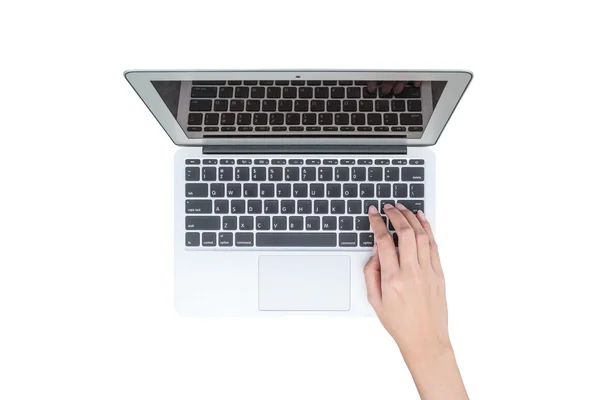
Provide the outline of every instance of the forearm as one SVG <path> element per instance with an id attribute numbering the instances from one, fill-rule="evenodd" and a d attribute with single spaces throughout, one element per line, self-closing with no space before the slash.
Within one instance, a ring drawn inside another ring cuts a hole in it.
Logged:
<path id="1" fill-rule="evenodd" d="M 452 348 L 445 348 L 429 354 L 411 355 L 404 356 L 407 365 L 410 371 L 419 393 L 422 400 L 468 400 L 468 396 L 461 377 Z"/>

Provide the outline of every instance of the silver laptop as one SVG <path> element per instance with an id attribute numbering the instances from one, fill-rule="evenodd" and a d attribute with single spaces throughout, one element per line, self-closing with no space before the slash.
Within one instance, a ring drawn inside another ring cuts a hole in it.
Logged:
<path id="1" fill-rule="evenodd" d="M 333 316 L 365 316 L 374 313 L 367 301 L 363 270 L 374 242 L 367 216 L 368 207 L 400 202 L 414 212 L 422 210 L 433 225 L 435 221 L 435 157 L 427 147 L 435 144 L 472 78 L 472 73 L 464 71 L 141 71 L 126 71 L 125 77 L 179 149 L 175 157 L 175 235 L 175 301 L 177 310 L 185 316 L 267 316 L 315 314 Z"/>

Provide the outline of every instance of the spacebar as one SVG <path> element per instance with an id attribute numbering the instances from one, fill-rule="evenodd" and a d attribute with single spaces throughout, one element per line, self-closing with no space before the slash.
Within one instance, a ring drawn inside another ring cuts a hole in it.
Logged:
<path id="1" fill-rule="evenodd" d="M 336 247 L 336 233 L 256 233 L 256 246 L 259 247 Z"/>

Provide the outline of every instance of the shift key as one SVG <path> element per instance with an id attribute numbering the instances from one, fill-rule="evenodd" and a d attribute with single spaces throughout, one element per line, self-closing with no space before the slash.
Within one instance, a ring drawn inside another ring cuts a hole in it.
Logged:
<path id="1" fill-rule="evenodd" d="M 220 230 L 221 227 L 220 218 L 219 216 L 187 216 L 185 222 L 186 230 L 196 230 L 207 231 Z"/>
<path id="2" fill-rule="evenodd" d="M 402 170 L 402 181 L 424 181 L 424 168 L 422 167 L 403 167 Z"/>

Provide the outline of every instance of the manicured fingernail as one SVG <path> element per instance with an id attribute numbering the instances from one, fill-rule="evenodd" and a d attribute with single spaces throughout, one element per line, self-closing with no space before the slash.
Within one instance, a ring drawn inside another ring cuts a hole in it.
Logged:
<path id="1" fill-rule="evenodd" d="M 388 203 L 386 203 L 383 208 L 385 209 L 383 210 L 387 210 L 394 207 L 393 206 L 393 205 Z"/>
<path id="2" fill-rule="evenodd" d="M 402 210 L 406 210 L 406 207 L 401 203 L 397 203 L 396 206 L 397 209 Z"/>
<path id="3" fill-rule="evenodd" d="M 424 214 L 421 210 L 418 210 L 417 215 L 418 218 L 425 221 L 426 219 L 425 215 Z"/>
<path id="4" fill-rule="evenodd" d="M 375 245 L 372 247 L 371 255 L 375 255 L 377 251 L 377 244 L 373 244 Z"/>
<path id="5" fill-rule="evenodd" d="M 379 213 L 376 207 L 372 205 L 368 208 L 368 214 L 374 215 Z"/>

